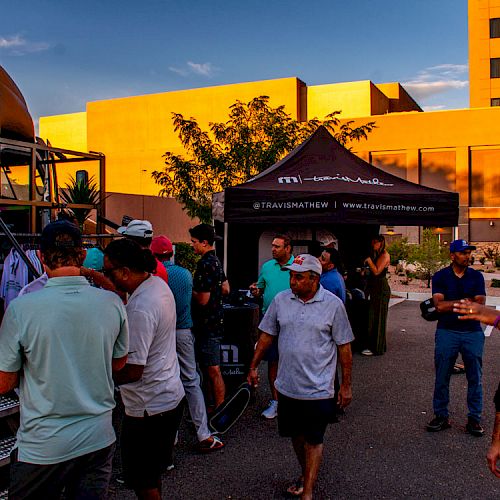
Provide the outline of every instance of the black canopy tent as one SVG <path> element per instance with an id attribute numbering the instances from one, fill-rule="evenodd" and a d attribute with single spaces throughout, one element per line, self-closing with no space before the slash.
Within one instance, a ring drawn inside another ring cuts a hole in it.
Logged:
<path id="1" fill-rule="evenodd" d="M 327 225 L 333 228 L 340 241 L 344 240 L 352 258 L 352 249 L 378 232 L 378 225 L 453 226 L 458 225 L 458 194 L 422 186 L 405 180 L 374 167 L 352 153 L 335 140 L 325 127 L 320 127 L 313 135 L 283 159 L 247 182 L 237 186 L 226 188 L 224 192 L 214 196 L 214 219 L 228 223 L 227 255 L 226 260 L 229 278 L 243 277 L 236 281 L 240 287 L 251 273 L 255 278 L 257 270 L 242 271 L 242 256 L 247 267 L 257 268 L 258 242 L 250 241 L 258 237 L 266 229 L 277 229 L 293 225 Z"/>

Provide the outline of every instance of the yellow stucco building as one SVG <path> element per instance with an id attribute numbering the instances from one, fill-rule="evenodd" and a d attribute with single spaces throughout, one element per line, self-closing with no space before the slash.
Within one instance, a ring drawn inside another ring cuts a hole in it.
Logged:
<path id="1" fill-rule="evenodd" d="M 238 99 L 246 102 L 257 96 L 268 95 L 272 106 L 284 105 L 291 116 L 300 120 L 323 117 L 333 111 L 342 110 L 341 119 L 354 119 L 357 124 L 375 120 L 377 127 L 366 140 L 356 146 L 360 156 L 381 168 L 411 181 L 438 188 L 457 191 L 460 195 L 460 217 L 458 235 L 476 241 L 500 241 L 500 107 L 496 107 L 500 102 L 500 0 L 469 0 L 470 109 L 424 112 L 399 83 L 374 84 L 370 81 L 363 81 L 310 86 L 295 77 L 89 102 L 85 112 L 40 118 L 40 136 L 58 147 L 101 152 L 106 155 L 106 188 L 107 192 L 156 196 L 160 190 L 151 177 L 151 172 L 162 168 L 164 151 L 182 153 L 182 147 L 173 129 L 171 117 L 172 112 L 195 118 L 203 128 L 210 122 L 227 120 L 228 107 Z M 396 232 L 416 238 L 417 233 L 407 228 L 395 228 Z"/>

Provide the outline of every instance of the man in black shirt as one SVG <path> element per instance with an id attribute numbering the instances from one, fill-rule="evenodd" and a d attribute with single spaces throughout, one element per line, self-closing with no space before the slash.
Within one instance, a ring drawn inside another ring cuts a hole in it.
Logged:
<path id="1" fill-rule="evenodd" d="M 229 285 L 220 262 L 215 254 L 214 243 L 216 236 L 213 226 L 206 224 L 201 224 L 189 230 L 191 237 L 191 244 L 196 254 L 201 256 L 193 279 L 193 299 L 192 308 L 193 330 L 198 360 L 206 376 L 207 390 L 212 395 L 216 408 L 225 400 L 225 387 L 220 368 L 220 344 L 223 334 L 223 317 L 222 296 L 229 294 Z"/>

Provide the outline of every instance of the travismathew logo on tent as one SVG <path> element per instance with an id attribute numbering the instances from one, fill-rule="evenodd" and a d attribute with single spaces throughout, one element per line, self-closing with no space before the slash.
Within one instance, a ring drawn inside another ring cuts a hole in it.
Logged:
<path id="1" fill-rule="evenodd" d="M 336 208 L 336 201 L 332 204 L 328 201 L 289 201 L 277 202 L 257 201 L 253 203 L 253 210 L 259 210 L 294 209 L 319 209 Z"/>
<path id="2" fill-rule="evenodd" d="M 385 183 L 381 181 L 377 178 L 367 179 L 363 179 L 358 176 L 358 178 L 354 179 L 348 176 L 344 175 L 337 174 L 336 176 L 315 176 L 311 177 L 303 178 L 299 175 L 295 176 L 286 176 L 278 177 L 278 183 L 282 184 L 299 183 L 301 184 L 307 181 L 318 182 L 334 181 L 338 181 L 350 183 L 358 183 L 363 185 L 368 184 L 368 185 L 383 186 L 392 186 L 395 184 L 389 183 Z"/>

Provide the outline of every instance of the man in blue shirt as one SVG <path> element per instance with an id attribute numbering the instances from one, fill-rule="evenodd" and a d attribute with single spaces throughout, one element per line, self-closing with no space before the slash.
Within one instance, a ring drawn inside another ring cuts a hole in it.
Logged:
<path id="1" fill-rule="evenodd" d="M 485 303 L 485 288 L 484 279 L 481 273 L 469 267 L 471 251 L 476 249 L 464 240 L 455 240 L 450 245 L 451 265 L 437 272 L 432 278 L 432 290 L 434 303 L 440 315 L 435 336 L 435 385 L 433 403 L 435 417 L 427 426 L 427 430 L 431 432 L 440 431 L 450 427 L 448 410 L 450 378 L 458 353 L 461 353 L 465 368 L 468 383 L 467 402 L 469 411 L 466 431 L 476 437 L 482 436 L 484 431 L 480 424 L 482 409 L 482 359 L 484 344 L 484 336 L 479 321 L 461 321 L 453 310 L 454 304 L 461 299 L 467 299 L 481 304 Z"/>
<path id="2" fill-rule="evenodd" d="M 272 250 L 272 259 L 264 263 L 261 269 L 257 283 L 250 284 L 250 291 L 254 297 L 263 297 L 263 301 L 262 314 L 264 315 L 275 296 L 280 292 L 289 288 L 289 271 L 283 267 L 293 262 L 291 239 L 286 235 L 279 234 L 274 237 L 271 244 Z M 265 355 L 265 359 L 268 363 L 268 378 L 272 397 L 267 408 L 262 412 L 261 416 L 267 419 L 274 419 L 277 415 L 277 409 L 278 405 L 277 394 L 274 384 L 277 376 L 279 356 L 277 342 L 275 338 L 271 347 Z"/>
<path id="3" fill-rule="evenodd" d="M 344 279 L 338 270 L 340 262 L 340 256 L 338 251 L 334 248 L 324 248 L 319 258 L 323 271 L 320 277 L 320 284 L 325 288 L 340 298 L 345 305 L 346 299 L 346 289 Z"/>
<path id="4" fill-rule="evenodd" d="M 197 433 L 200 451 L 210 451 L 222 448 L 225 444 L 216 436 L 212 435 L 208 429 L 206 407 L 200 384 L 200 379 L 196 367 L 194 339 L 191 329 L 193 325 L 191 314 L 191 305 L 193 285 L 193 279 L 189 270 L 170 261 L 173 255 L 173 247 L 170 239 L 162 235 L 152 239 L 151 250 L 155 256 L 166 267 L 169 278 L 169 285 L 175 298 L 176 308 L 176 348 L 180 369 L 181 379 L 185 392 L 190 414 Z"/>

